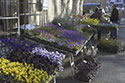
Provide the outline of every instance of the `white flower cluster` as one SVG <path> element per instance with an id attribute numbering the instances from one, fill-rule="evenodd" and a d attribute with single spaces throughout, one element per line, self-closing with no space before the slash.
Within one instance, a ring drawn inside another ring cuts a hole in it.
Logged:
<path id="1" fill-rule="evenodd" d="M 28 30 L 32 30 L 36 28 L 36 25 L 34 24 L 26 24 L 28 25 L 23 24 L 21 27 L 21 29 Z"/>

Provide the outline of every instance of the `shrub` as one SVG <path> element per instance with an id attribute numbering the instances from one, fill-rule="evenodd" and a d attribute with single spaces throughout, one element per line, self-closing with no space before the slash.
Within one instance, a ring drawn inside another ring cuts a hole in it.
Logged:
<path id="1" fill-rule="evenodd" d="M 105 38 L 101 38 L 99 41 L 98 49 L 99 48 L 101 50 L 111 52 L 117 53 L 118 51 L 121 47 L 121 41 L 117 39 L 108 38 L 110 39 L 108 39 L 104 37 Z"/>

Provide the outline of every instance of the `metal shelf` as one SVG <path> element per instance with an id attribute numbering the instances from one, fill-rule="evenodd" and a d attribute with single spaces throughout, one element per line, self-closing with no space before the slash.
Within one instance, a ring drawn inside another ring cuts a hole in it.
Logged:
<path id="1" fill-rule="evenodd" d="M 0 35 L 3 35 L 1 34 L 5 35 L 10 34 L 14 34 L 11 32 L 17 33 L 18 33 L 19 36 L 20 34 L 20 20 L 19 5 L 19 0 L 0 0 L 0 12 L 1 10 L 0 16 L 0 20 L 2 24 L 1 24 L 3 28 L 3 33 L 2 31 Z M 13 30 L 15 26 L 16 27 L 19 29 L 16 31 L 9 32 L 11 31 L 8 30 Z M 18 20 L 16 22 L 13 20 Z M 18 23 L 17 24 L 17 25 L 14 24 Z M 13 21 L 10 21 L 11 20 Z"/>
<path id="2" fill-rule="evenodd" d="M 34 2 L 28 2 L 28 4 L 37 4 Z M 20 4 L 24 4 L 24 2 L 20 2 Z"/>
<path id="3" fill-rule="evenodd" d="M 38 23 L 37 17 L 39 20 L 41 15 L 42 17 L 42 13 L 38 11 L 36 11 L 38 10 L 34 8 L 35 6 L 38 2 L 37 1 L 39 0 L 24 0 L 24 1 L 19 3 L 22 5 L 23 5 L 23 11 L 24 12 L 20 13 L 20 16 L 24 17 L 23 20 L 24 25 L 25 24 L 30 23 L 28 24 L 33 23 L 37 25 L 42 26 L 39 24 L 41 24 L 40 20 Z M 31 19 L 32 16 L 33 18 L 32 20 L 28 20 Z M 33 19 L 34 19 L 34 20 L 33 21 Z"/>
<path id="4" fill-rule="evenodd" d="M 2 20 L 6 19 L 8 20 L 11 19 L 18 19 L 18 17 L 0 17 L 0 19 L 4 19 Z"/>
<path id="5" fill-rule="evenodd" d="M 26 13 L 24 14 L 24 13 L 19 15 L 24 16 L 33 16 L 42 15 L 40 14 L 36 14 Z"/>
<path id="6" fill-rule="evenodd" d="M 17 34 L 19 33 L 17 32 L 12 31 L 10 32 L 0 32 L 0 36 L 8 35 Z"/>

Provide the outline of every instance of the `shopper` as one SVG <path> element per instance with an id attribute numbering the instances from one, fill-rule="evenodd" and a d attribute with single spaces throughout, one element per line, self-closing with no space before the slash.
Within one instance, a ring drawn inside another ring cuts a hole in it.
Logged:
<path id="1" fill-rule="evenodd" d="M 118 10 L 117 10 L 115 5 L 113 3 L 112 8 L 112 10 L 110 20 L 112 23 L 117 24 L 119 19 L 119 14 Z M 117 39 L 117 29 L 113 29 L 115 30 L 111 30 L 111 36 L 110 34 L 111 38 L 115 39 L 116 37 Z"/>
<path id="2" fill-rule="evenodd" d="M 100 20 L 101 23 L 101 20 L 102 14 L 98 8 L 98 6 L 95 10 L 95 12 L 89 17 L 92 18 Z M 97 29 L 98 35 L 98 41 L 101 37 L 101 30 L 99 29 Z"/>
<path id="3" fill-rule="evenodd" d="M 98 8 L 96 8 L 94 13 L 89 17 L 92 18 L 96 19 L 101 20 L 101 15 L 102 17 L 101 13 Z"/>
<path id="4" fill-rule="evenodd" d="M 118 10 L 117 10 L 115 5 L 112 5 L 112 10 L 110 20 L 112 23 L 117 23 L 119 19 L 119 14 Z"/>
<path id="5" fill-rule="evenodd" d="M 100 3 L 97 7 L 99 10 L 102 16 L 102 14 L 105 14 L 105 10 L 104 9 L 101 5 Z"/>

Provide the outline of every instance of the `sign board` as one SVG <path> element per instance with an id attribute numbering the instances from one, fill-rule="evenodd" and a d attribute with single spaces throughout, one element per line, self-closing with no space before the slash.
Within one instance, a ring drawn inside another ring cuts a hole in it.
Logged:
<path id="1" fill-rule="evenodd" d="M 43 10 L 48 10 L 48 8 L 49 0 L 43 0 Z"/>

